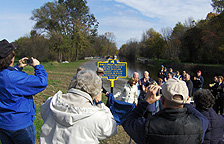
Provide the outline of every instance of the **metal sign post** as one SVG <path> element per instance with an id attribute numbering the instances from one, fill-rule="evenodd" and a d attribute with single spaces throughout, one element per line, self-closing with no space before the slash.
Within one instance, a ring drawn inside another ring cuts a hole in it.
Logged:
<path id="1" fill-rule="evenodd" d="M 111 93 L 113 93 L 114 81 L 115 80 L 117 80 L 119 78 L 126 78 L 127 74 L 127 63 L 125 62 L 118 62 L 117 59 L 110 59 L 106 62 L 98 62 L 98 67 L 99 67 L 103 68 L 104 72 L 104 76 L 103 74 L 102 78 L 106 78 L 111 81 Z"/>

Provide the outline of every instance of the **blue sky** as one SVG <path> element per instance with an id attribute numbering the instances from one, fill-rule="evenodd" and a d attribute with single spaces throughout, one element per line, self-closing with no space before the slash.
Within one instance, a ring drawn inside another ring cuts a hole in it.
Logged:
<path id="1" fill-rule="evenodd" d="M 155 29 L 156 31 L 161 33 L 161 29 L 169 27 L 173 28 L 178 21 L 183 23 L 190 17 L 197 21 L 203 19 L 205 19 L 208 13 L 213 11 L 211 5 L 211 0 L 87 0 L 87 4 L 90 9 L 90 13 L 93 13 L 97 19 L 99 23 L 99 28 L 98 30 L 99 34 L 103 34 L 106 32 L 112 32 L 115 36 L 115 41 L 119 49 L 122 44 L 125 44 L 128 40 L 132 39 L 141 40 L 142 33 L 151 28 Z M 4 38 L 11 42 L 23 36 L 28 36 L 30 31 L 33 27 L 36 22 L 29 20 L 32 15 L 32 10 L 37 9 L 44 5 L 47 2 L 52 2 L 55 0 L 0 0 L 0 40 L 4 39 Z"/>

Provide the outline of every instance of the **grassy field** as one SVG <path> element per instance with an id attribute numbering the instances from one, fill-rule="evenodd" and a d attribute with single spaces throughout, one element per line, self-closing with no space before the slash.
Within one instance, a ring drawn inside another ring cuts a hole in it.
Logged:
<path id="1" fill-rule="evenodd" d="M 76 73 L 76 71 L 77 67 L 81 66 L 85 61 L 84 60 L 70 63 L 59 63 L 55 62 L 49 63 L 41 63 L 45 68 L 47 72 L 48 76 L 48 83 L 49 83 L 46 89 L 40 93 L 36 94 L 34 97 L 34 99 L 36 107 L 36 112 L 35 119 L 34 123 L 36 128 L 37 133 L 36 138 L 36 144 L 39 144 L 40 142 L 39 138 L 40 134 L 41 126 L 43 125 L 43 121 L 40 115 L 40 110 L 41 104 L 42 104 L 46 101 L 48 97 L 53 96 L 56 92 L 60 90 L 64 93 L 66 93 L 71 80 Z M 128 143 L 130 138 L 123 129 L 122 126 L 118 126 L 118 134 L 108 139 L 101 142 L 103 144 L 126 144 Z M 34 69 L 31 67 L 25 67 L 23 70 L 29 74 L 34 74 Z M 103 98 L 103 102 L 105 103 L 107 99 L 104 95 Z"/>

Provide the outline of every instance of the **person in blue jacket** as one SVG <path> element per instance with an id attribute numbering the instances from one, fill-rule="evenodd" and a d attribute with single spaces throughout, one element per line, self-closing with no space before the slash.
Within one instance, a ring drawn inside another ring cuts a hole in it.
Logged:
<path id="1" fill-rule="evenodd" d="M 22 58 L 17 65 L 13 67 L 15 56 L 16 43 L 10 43 L 5 39 L 0 42 L 0 140 L 2 144 L 35 144 L 36 130 L 34 125 L 33 125 L 36 108 L 34 103 L 33 96 L 34 95 L 42 91 L 47 87 L 48 83 L 48 79 L 47 74 L 44 68 L 37 59 L 31 57 L 32 61 L 31 66 L 33 66 L 35 73 L 34 75 L 29 75 L 22 71 L 24 67 L 28 65 L 24 62 L 29 58 Z"/>
<path id="2" fill-rule="evenodd" d="M 188 104 L 188 100 L 189 96 L 188 93 L 188 89 L 184 81 L 174 78 L 167 81 L 162 87 L 162 96 L 157 96 L 156 94 L 160 86 L 150 85 L 147 89 L 147 94 L 144 102 L 140 103 L 126 118 L 122 125 L 128 134 L 136 143 L 141 144 L 198 144 L 203 142 L 204 136 L 208 126 L 209 122 L 207 118 L 198 111 L 190 104 Z M 148 115 L 148 117 L 144 117 L 144 113 L 148 105 L 155 103 L 155 102 L 161 98 L 161 101 L 163 109 L 154 115 Z"/>

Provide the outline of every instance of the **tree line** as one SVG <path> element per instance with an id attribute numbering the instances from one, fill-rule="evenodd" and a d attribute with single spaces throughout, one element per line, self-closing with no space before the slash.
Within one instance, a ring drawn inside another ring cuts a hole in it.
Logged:
<path id="1" fill-rule="evenodd" d="M 98 35 L 97 31 L 99 23 L 93 14 L 89 13 L 89 8 L 86 0 L 59 0 L 54 2 L 48 2 L 38 9 L 33 10 L 31 20 L 34 20 L 36 22 L 33 30 L 31 30 L 30 35 L 20 38 L 16 41 L 19 47 L 17 54 L 18 57 L 28 56 L 32 56 L 37 58 L 42 61 L 49 61 L 56 60 L 60 62 L 64 60 L 70 61 L 74 61 L 82 59 L 86 56 L 97 56 L 114 55 L 118 53 L 117 48 L 115 42 L 115 37 L 113 33 L 107 32 L 102 35 Z"/>
<path id="2" fill-rule="evenodd" d="M 126 44 L 123 44 L 119 50 L 119 56 L 127 58 L 131 60 L 135 59 L 138 57 L 143 57 L 151 59 L 165 59 L 172 60 L 180 62 L 203 63 L 224 64 L 223 56 L 224 54 L 224 14 L 223 10 L 224 6 L 224 0 L 212 0 L 212 6 L 216 13 L 209 12 L 205 20 L 201 20 L 197 22 L 190 17 L 184 23 L 178 22 L 174 28 L 163 28 L 160 33 L 151 28 L 145 32 L 143 32 L 140 42 L 134 39 L 130 39 Z"/>

